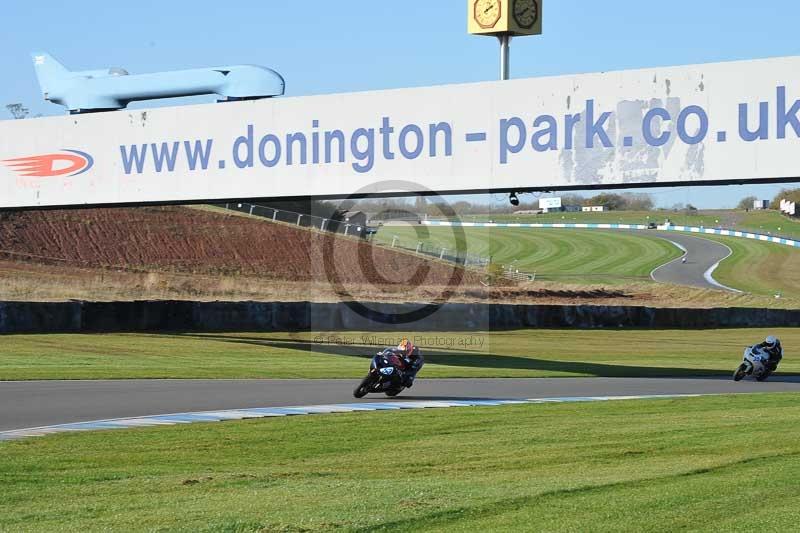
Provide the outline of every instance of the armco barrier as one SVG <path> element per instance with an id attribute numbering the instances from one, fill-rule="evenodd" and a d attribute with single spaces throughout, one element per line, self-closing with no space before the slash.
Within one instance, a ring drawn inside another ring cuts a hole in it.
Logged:
<path id="1" fill-rule="evenodd" d="M 685 328 L 690 329 L 732 327 L 800 327 L 800 310 L 771 310 L 747 308 L 694 309 L 580 305 L 576 306 L 467 303 L 447 303 L 427 319 L 413 324 L 387 324 L 376 322 L 351 310 L 346 303 L 142 301 L 123 302 L 0 302 L 0 333 L 103 332 L 213 331 L 241 332 L 246 331 L 479 331 L 536 328 Z M 399 315 L 418 309 L 418 304 L 388 304 L 370 304 L 376 311 L 390 315 Z"/>
<path id="2" fill-rule="evenodd" d="M 735 237 L 774 243 L 800 248 L 800 241 L 781 237 L 719 228 L 710 228 L 674 225 L 660 225 L 655 228 L 650 228 L 646 225 L 639 224 L 609 223 L 505 223 L 483 222 L 457 222 L 433 220 L 424 220 L 421 224 L 433 226 L 451 226 L 491 228 L 526 228 L 553 229 L 557 228 L 564 229 L 613 229 L 673 231 Z"/>

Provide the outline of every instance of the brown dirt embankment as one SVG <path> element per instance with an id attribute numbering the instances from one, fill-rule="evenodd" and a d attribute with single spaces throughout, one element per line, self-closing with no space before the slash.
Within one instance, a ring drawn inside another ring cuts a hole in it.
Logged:
<path id="1" fill-rule="evenodd" d="M 451 265 L 360 241 L 219 210 L 178 207 L 34 211 L 0 214 L 0 300 L 59 301 L 74 299 L 95 301 L 163 299 L 208 301 L 213 300 L 305 301 L 332 302 L 350 298 L 365 301 L 396 302 L 438 302 L 444 292 L 454 302 L 492 302 L 576 305 L 585 304 L 675 307 L 800 307 L 795 301 L 774 299 L 642 282 L 613 286 L 564 284 L 540 281 L 513 286 L 486 287 L 481 272 L 460 270 Z"/>
<path id="2" fill-rule="evenodd" d="M 266 280 L 301 282 L 325 282 L 332 278 L 344 283 L 362 283 L 391 286 L 447 285 L 453 276 L 453 268 L 449 265 L 425 260 L 408 254 L 373 246 L 357 239 L 340 237 L 253 218 L 226 215 L 202 210 L 178 208 L 129 208 L 35 211 L 4 214 L 0 224 L 0 259 L 62 267 L 97 268 L 135 272 L 150 272 L 228 276 L 241 276 Z M 470 284 L 477 283 L 477 276 L 468 272 L 463 280 Z"/>

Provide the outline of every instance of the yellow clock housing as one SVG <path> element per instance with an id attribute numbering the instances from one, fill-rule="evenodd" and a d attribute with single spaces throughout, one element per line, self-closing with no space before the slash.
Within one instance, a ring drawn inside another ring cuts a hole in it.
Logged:
<path id="1" fill-rule="evenodd" d="M 467 0 L 468 33 L 478 35 L 498 35 L 505 34 L 517 36 L 538 35 L 542 33 L 542 8 L 543 0 Z"/>

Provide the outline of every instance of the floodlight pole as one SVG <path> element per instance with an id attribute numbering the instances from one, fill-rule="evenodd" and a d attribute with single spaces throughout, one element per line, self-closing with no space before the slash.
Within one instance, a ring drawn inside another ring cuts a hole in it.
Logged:
<path id="1" fill-rule="evenodd" d="M 500 42 L 500 80 L 508 80 L 510 75 L 510 47 L 511 35 L 507 33 L 504 33 L 497 36 Z"/>

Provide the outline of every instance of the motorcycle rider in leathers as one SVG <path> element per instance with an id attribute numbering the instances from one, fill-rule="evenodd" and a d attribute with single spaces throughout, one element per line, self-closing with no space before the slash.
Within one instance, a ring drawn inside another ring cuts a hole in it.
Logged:
<path id="1" fill-rule="evenodd" d="M 764 342 L 754 345 L 753 348 L 763 350 L 769 357 L 767 364 L 768 369 L 773 373 L 776 369 L 779 363 L 782 359 L 783 355 L 783 351 L 780 340 L 771 335 L 766 338 Z"/>
<path id="2" fill-rule="evenodd" d="M 403 386 L 407 388 L 411 388 L 417 374 L 424 364 L 424 359 L 421 354 L 418 347 L 404 337 L 394 351 L 398 353 L 405 363 L 405 367 L 403 373 L 404 379 Z"/>

